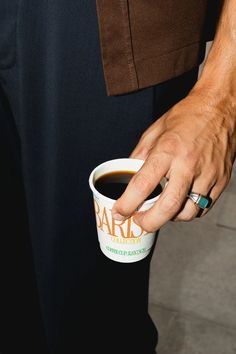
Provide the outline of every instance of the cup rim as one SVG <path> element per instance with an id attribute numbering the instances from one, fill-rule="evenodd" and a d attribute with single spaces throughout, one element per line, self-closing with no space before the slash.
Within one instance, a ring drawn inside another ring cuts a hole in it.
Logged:
<path id="1" fill-rule="evenodd" d="M 96 166 L 92 171 L 89 176 L 89 184 L 90 188 L 94 194 L 106 201 L 111 202 L 116 202 L 116 200 L 103 195 L 95 188 L 93 181 L 94 173 L 95 175 L 96 171 L 109 162 L 125 160 L 133 160 L 143 162 L 145 161 L 141 159 L 129 158 L 117 158 L 115 159 L 108 160 Z M 150 204 L 153 204 L 160 196 L 160 194 L 156 196 L 143 202 L 142 205 L 142 206 Z M 163 179 L 167 181 L 166 177 L 163 177 L 161 181 L 163 180 Z"/>

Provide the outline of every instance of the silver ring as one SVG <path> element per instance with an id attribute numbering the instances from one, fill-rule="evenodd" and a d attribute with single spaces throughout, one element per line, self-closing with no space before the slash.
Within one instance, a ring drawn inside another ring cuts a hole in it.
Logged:
<path id="1" fill-rule="evenodd" d="M 208 208 L 211 203 L 211 198 L 202 195 L 198 193 L 191 192 L 191 193 L 186 196 L 193 201 L 199 208 L 203 209 Z"/>

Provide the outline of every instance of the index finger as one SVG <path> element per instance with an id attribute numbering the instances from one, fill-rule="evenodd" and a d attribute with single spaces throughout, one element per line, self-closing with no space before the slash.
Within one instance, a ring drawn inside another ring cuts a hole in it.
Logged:
<path id="1" fill-rule="evenodd" d="M 150 155 L 144 163 L 139 171 L 133 176 L 128 185 L 125 191 L 119 199 L 117 200 L 112 209 L 112 214 L 113 218 L 119 220 L 123 220 L 133 214 L 138 207 L 143 203 L 154 190 L 159 183 L 166 174 L 169 168 L 170 162 L 170 157 L 164 154 L 160 154 L 155 156 Z"/>

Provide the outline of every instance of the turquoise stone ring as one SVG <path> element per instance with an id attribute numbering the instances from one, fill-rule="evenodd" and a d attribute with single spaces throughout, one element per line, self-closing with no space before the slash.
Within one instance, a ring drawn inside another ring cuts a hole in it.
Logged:
<path id="1" fill-rule="evenodd" d="M 197 193 L 191 192 L 188 196 L 188 198 L 192 200 L 196 205 L 202 209 L 204 209 L 208 207 L 209 207 L 210 203 L 211 203 L 211 199 L 205 196 L 201 196 L 203 195 Z"/>

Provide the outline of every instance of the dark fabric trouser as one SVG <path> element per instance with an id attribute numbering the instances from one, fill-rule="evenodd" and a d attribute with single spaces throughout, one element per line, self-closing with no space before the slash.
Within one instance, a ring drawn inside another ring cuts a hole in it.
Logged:
<path id="1" fill-rule="evenodd" d="M 116 263 L 103 256 L 98 246 L 92 197 L 88 184 L 89 173 L 98 164 L 109 159 L 128 156 L 137 143 L 142 133 L 153 121 L 187 94 L 197 79 L 198 68 L 177 78 L 156 86 L 130 94 L 113 97 L 106 96 L 100 54 L 95 2 L 68 0 L 0 0 L 0 65 L 0 147 L 1 167 L 0 182 L 2 206 L 0 248 L 0 324 L 2 328 L 0 335 L 0 351 L 7 353 L 23 352 L 28 353 L 81 353 L 88 354 L 96 352 L 107 353 L 149 354 L 154 352 L 157 344 L 157 331 L 148 313 L 148 286 L 151 255 L 142 261 L 132 264 Z"/>

